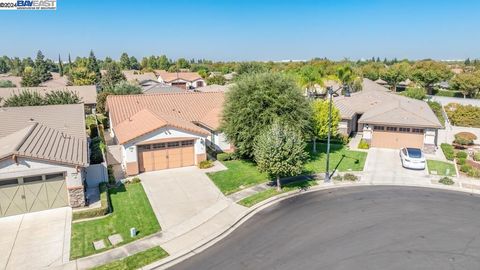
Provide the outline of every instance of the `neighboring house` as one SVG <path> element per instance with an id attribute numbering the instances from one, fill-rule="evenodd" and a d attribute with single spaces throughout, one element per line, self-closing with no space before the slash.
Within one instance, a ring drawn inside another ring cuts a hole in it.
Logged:
<path id="1" fill-rule="evenodd" d="M 136 70 L 124 70 L 122 72 L 128 82 L 134 82 L 139 84 L 140 85 L 147 84 L 151 82 L 158 82 L 158 79 L 154 72 L 143 72 Z"/>
<path id="2" fill-rule="evenodd" d="M 87 85 L 85 86 L 71 86 L 49 87 L 32 87 L 10 88 L 0 88 L 0 98 L 3 101 L 0 101 L 0 105 L 3 105 L 3 102 L 14 94 L 18 94 L 24 90 L 36 92 L 43 96 L 47 93 L 54 91 L 70 91 L 76 93 L 80 98 L 85 107 L 85 111 L 89 113 L 96 105 L 97 93 L 97 89 L 95 85 Z"/>
<path id="3" fill-rule="evenodd" d="M 409 98 L 392 93 L 386 88 L 368 79 L 364 79 L 362 91 L 354 93 L 349 97 L 342 96 L 334 98 L 334 104 L 339 109 L 342 120 L 339 125 L 340 134 L 349 135 L 355 132 L 361 132 L 363 137 L 372 147 L 388 148 L 415 147 L 422 148 L 430 151 L 436 149 L 438 138 L 438 131 L 442 126 L 438 119 L 426 102 Z"/>
<path id="4" fill-rule="evenodd" d="M 223 85 L 212 84 L 206 86 L 197 88 L 196 91 L 201 92 L 227 92 L 232 85 L 233 84 Z"/>
<path id="5" fill-rule="evenodd" d="M 85 205 L 84 182 L 84 170 L 88 165 L 88 157 L 87 142 L 85 130 L 84 107 L 80 104 L 65 105 L 36 106 L 28 107 L 0 107 L 0 171 L 0 216 L 6 216 L 66 206 L 77 207 Z"/>
<path id="6" fill-rule="evenodd" d="M 45 87 L 64 87 L 68 85 L 68 80 L 66 76 L 60 76 L 60 74 L 56 72 L 51 72 L 53 78 L 40 84 L 40 86 Z M 6 74 L 0 74 L 0 80 L 8 80 L 12 82 L 17 88 L 22 87 L 21 84 L 22 77 L 20 76 L 13 76 Z"/>
<path id="7" fill-rule="evenodd" d="M 115 159 L 121 159 L 121 166 L 127 175 L 133 175 L 143 172 L 196 165 L 207 158 L 206 150 L 208 146 L 220 151 L 230 151 L 232 148 L 222 133 L 218 132 L 224 100 L 224 94 L 220 92 L 203 93 L 185 92 L 184 93 L 141 95 L 127 95 L 107 96 L 107 109 L 110 121 L 110 134 L 115 144 L 121 145 L 121 157 Z"/>
<path id="8" fill-rule="evenodd" d="M 168 72 L 164 70 L 156 70 L 155 72 L 158 77 L 158 82 L 165 83 L 169 85 L 178 87 L 187 90 L 202 87 L 207 85 L 205 80 L 196 72 Z"/>
<path id="9" fill-rule="evenodd" d="M 157 94 L 176 93 L 181 93 L 185 92 L 185 90 L 181 88 L 174 86 L 169 85 L 164 83 L 156 82 L 155 84 L 151 84 L 148 86 L 142 87 L 143 93 L 146 94 Z"/>

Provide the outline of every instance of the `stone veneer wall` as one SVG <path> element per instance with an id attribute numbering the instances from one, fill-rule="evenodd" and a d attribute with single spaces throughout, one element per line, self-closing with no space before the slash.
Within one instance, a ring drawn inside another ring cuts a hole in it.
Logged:
<path id="1" fill-rule="evenodd" d="M 77 207 L 81 207 L 85 206 L 85 195 L 83 186 L 79 186 L 75 187 L 68 187 L 69 202 L 71 207 L 73 208 Z"/>

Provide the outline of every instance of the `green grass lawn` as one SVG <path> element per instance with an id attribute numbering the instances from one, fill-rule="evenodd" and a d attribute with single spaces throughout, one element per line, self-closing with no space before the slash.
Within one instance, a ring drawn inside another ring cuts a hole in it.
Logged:
<path id="1" fill-rule="evenodd" d="M 120 233 L 124 241 L 120 244 L 122 245 L 154 233 L 160 230 L 160 226 L 158 222 L 147 197 L 141 184 L 137 183 L 110 189 L 109 191 L 113 212 L 105 218 L 77 223 L 72 223 L 71 252 L 71 259 L 87 256 L 96 253 L 112 248 L 107 237 L 113 234 Z M 107 246 L 106 248 L 95 252 L 92 242 L 103 238 Z M 130 228 L 136 227 L 138 232 L 137 236 L 133 238 L 130 237 Z"/>
<path id="2" fill-rule="evenodd" d="M 447 176 L 451 176 L 456 174 L 456 170 L 455 169 L 454 164 L 446 162 L 434 160 L 427 160 L 427 165 L 430 175 L 432 171 L 436 171 L 437 173 L 437 175 Z M 449 169 L 449 174 L 446 173 L 447 169 Z"/>
<path id="3" fill-rule="evenodd" d="M 114 261 L 110 263 L 93 268 L 91 270 L 129 270 L 138 269 L 149 264 L 168 256 L 169 254 L 164 250 L 160 247 L 157 246 L 141 252 L 132 255 L 120 260 Z"/>
<path id="4" fill-rule="evenodd" d="M 234 160 L 230 161 L 224 161 L 223 164 L 229 169 L 227 170 L 208 174 L 212 180 L 223 193 L 227 195 L 235 192 L 241 189 L 261 183 L 265 182 L 269 180 L 267 174 L 261 173 L 257 170 L 256 165 L 252 162 L 244 160 Z"/>
<path id="5" fill-rule="evenodd" d="M 223 193 L 227 195 L 233 193 L 250 186 L 269 181 L 270 180 L 266 174 L 259 172 L 253 162 L 242 160 L 235 160 L 231 161 L 224 161 L 223 164 L 229 169 L 227 170 L 208 174 L 212 180 Z M 362 171 L 364 166 L 367 152 L 353 151 L 347 149 L 342 145 L 332 144 L 330 155 L 330 172 L 336 167 L 339 172 L 350 171 Z M 305 165 L 304 174 L 320 173 L 326 171 L 326 145 L 317 143 L 317 153 L 313 154 L 311 145 L 307 146 L 310 156 Z"/>
<path id="6" fill-rule="evenodd" d="M 317 182 L 313 180 L 304 180 L 306 181 L 302 181 L 290 183 L 283 186 L 281 191 L 277 191 L 276 187 L 271 188 L 260 192 L 245 198 L 240 201 L 239 204 L 244 205 L 242 206 L 250 207 L 260 202 L 279 194 L 291 191 L 297 189 L 303 189 L 308 188 L 312 186 L 317 185 Z"/>

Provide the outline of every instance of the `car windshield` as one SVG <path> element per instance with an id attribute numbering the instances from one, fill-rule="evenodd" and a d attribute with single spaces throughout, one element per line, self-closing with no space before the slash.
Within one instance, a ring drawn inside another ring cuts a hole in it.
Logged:
<path id="1" fill-rule="evenodd" d="M 416 148 L 407 148 L 408 156 L 412 158 L 420 158 L 422 157 L 422 153 L 420 149 Z"/>

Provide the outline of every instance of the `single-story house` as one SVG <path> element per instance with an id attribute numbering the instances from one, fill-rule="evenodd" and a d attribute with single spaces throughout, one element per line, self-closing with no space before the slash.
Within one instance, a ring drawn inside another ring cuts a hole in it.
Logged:
<path id="1" fill-rule="evenodd" d="M 89 163 L 85 127 L 84 108 L 81 104 L 65 105 L 33 106 L 21 107 L 0 107 L 0 169 L 0 216 L 6 216 L 66 206 L 77 207 L 85 205 L 84 184 L 85 169 Z"/>
<path id="2" fill-rule="evenodd" d="M 185 92 L 185 89 L 180 88 L 176 86 L 169 85 L 164 83 L 157 82 L 155 83 L 150 84 L 147 86 L 142 86 L 143 93 L 146 94 L 155 94 L 164 93 L 162 94 L 169 93 L 181 93 Z"/>
<path id="3" fill-rule="evenodd" d="M 207 146 L 217 151 L 229 151 L 233 149 L 222 133 L 218 131 L 224 100 L 224 93 L 218 92 L 201 93 L 197 92 L 182 92 L 184 93 L 137 95 L 112 95 L 107 97 L 107 107 L 110 123 L 110 135 L 113 139 L 113 143 L 121 146 L 121 166 L 127 175 L 134 175 L 143 172 L 196 165 L 207 158 Z"/>
<path id="4" fill-rule="evenodd" d="M 335 106 L 339 109 L 342 120 L 339 125 L 340 134 L 349 135 L 356 132 L 362 133 L 362 137 L 369 143 L 371 147 L 389 148 L 414 147 L 422 148 L 429 151 L 436 149 L 438 138 L 438 129 L 442 128 L 442 125 L 427 103 L 423 101 L 409 98 L 391 92 L 386 88 L 368 79 L 364 79 L 362 91 L 354 93 L 349 97 L 343 96 L 333 98 Z"/>
<path id="5" fill-rule="evenodd" d="M 154 72 L 143 72 L 136 70 L 123 70 L 122 72 L 124 75 L 127 81 L 131 82 L 135 82 L 141 85 L 144 83 L 151 81 L 158 81 L 158 79 Z"/>
<path id="6" fill-rule="evenodd" d="M 43 87 L 64 87 L 68 85 L 68 80 L 66 76 L 62 76 L 57 72 L 52 72 L 51 71 L 52 79 L 46 81 L 41 83 L 40 86 Z M 15 86 L 16 87 L 22 87 L 21 84 L 22 77 L 20 76 L 15 76 L 8 74 L 0 74 L 0 80 L 11 81 Z"/>
<path id="7" fill-rule="evenodd" d="M 81 103 L 83 103 L 85 107 L 85 112 L 91 112 L 92 109 L 95 108 L 97 101 L 97 89 L 95 85 L 86 85 L 84 86 L 71 86 L 49 87 L 32 87 L 10 88 L 0 88 L 0 105 L 3 105 L 4 101 L 15 94 L 18 94 L 25 90 L 39 93 L 42 96 L 50 92 L 57 91 L 70 91 L 76 93 L 81 99 Z"/>
<path id="8" fill-rule="evenodd" d="M 196 72 L 168 72 L 164 70 L 155 70 L 156 75 L 157 74 L 159 82 L 164 83 L 181 88 L 187 90 L 202 87 L 207 85 L 205 80 Z"/>

